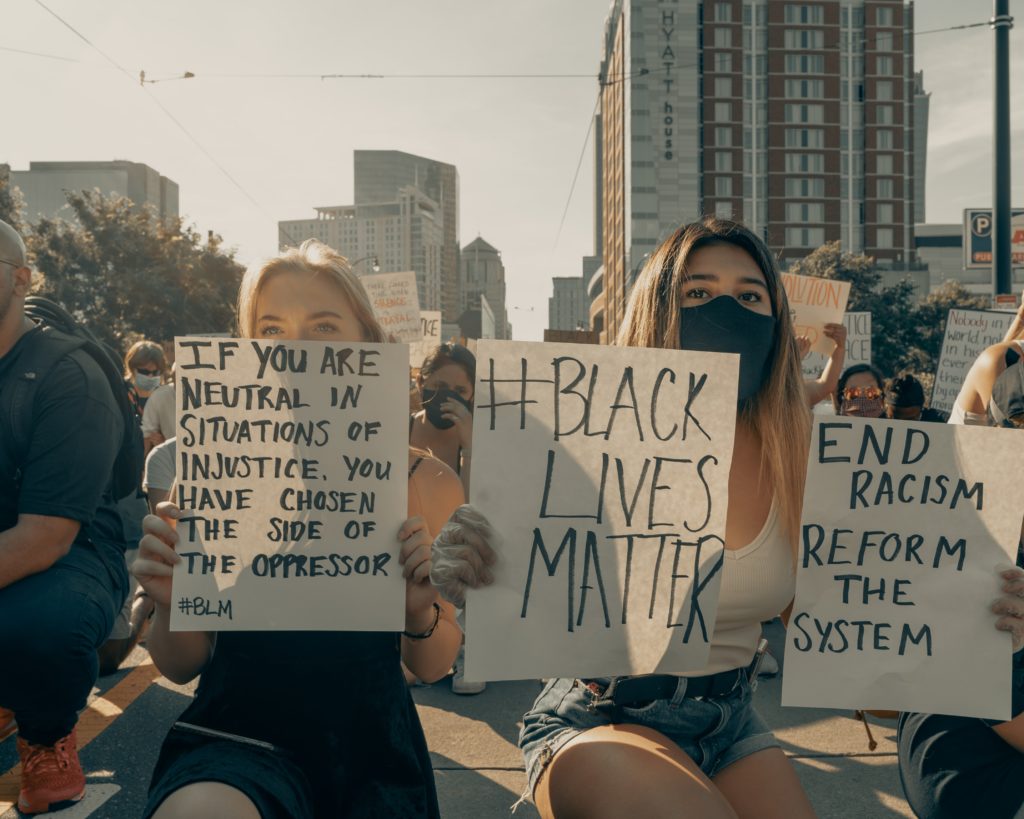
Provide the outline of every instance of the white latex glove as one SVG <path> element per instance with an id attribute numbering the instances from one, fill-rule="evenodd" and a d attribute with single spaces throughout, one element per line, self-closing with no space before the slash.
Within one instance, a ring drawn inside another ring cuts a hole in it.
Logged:
<path id="1" fill-rule="evenodd" d="M 479 588 L 493 583 L 494 577 L 488 567 L 496 563 L 496 535 L 486 518 L 472 506 L 465 504 L 456 509 L 433 543 L 430 575 L 431 581 L 443 598 L 458 607 L 464 607 L 466 588 Z"/>

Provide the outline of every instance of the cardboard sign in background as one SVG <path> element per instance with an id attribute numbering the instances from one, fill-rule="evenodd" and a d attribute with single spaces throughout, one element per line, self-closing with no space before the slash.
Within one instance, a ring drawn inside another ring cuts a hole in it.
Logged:
<path id="1" fill-rule="evenodd" d="M 1009 720 L 1011 708 L 1011 638 L 995 628 L 996 617 L 988 608 L 1003 584 L 994 567 L 1015 560 L 1024 504 L 1024 483 L 1017 478 L 1024 455 L 1024 436 L 1015 431 L 951 425 L 846 418 L 816 421 L 812 438 L 799 548 L 796 598 L 787 630 L 782 705 L 855 709 L 888 709 Z"/>
<path id="2" fill-rule="evenodd" d="M 411 367 L 419 369 L 426 357 L 441 343 L 441 329 L 442 323 L 440 311 L 421 311 L 421 329 L 422 335 L 419 341 L 409 344 L 409 362 Z"/>
<path id="3" fill-rule="evenodd" d="M 977 357 L 989 346 L 1001 342 L 1014 317 L 1010 312 L 953 309 L 949 311 L 932 394 L 930 406 L 947 412 L 951 412 L 967 374 Z"/>
<path id="4" fill-rule="evenodd" d="M 494 585 L 468 593 L 466 675 L 470 679 L 512 679 L 688 671 L 701 668 L 707 661 L 720 580 L 736 409 L 738 357 L 721 354 L 569 344 L 478 341 L 472 503 L 488 518 L 496 534 L 498 557 Z"/>
<path id="5" fill-rule="evenodd" d="M 843 322 L 847 329 L 846 348 L 843 369 L 856 364 L 871 364 L 872 336 L 871 312 L 847 312 L 843 318 Z M 828 356 L 822 353 L 810 352 L 802 361 L 802 369 L 805 379 L 816 379 L 821 376 L 832 350 L 830 348 Z"/>
<path id="6" fill-rule="evenodd" d="M 174 499 L 186 514 L 177 524 L 183 562 L 174 567 L 171 630 L 402 630 L 404 623 L 405 584 L 398 561 L 398 530 L 407 516 L 407 357 L 404 345 L 266 341 L 253 339 L 176 338 L 177 405 L 177 484 Z"/>
<path id="7" fill-rule="evenodd" d="M 842 323 L 850 293 L 851 283 L 811 276 L 805 276 L 783 273 L 781 277 L 786 293 L 794 323 L 794 331 L 797 336 L 807 336 L 811 342 L 811 351 L 826 355 L 830 354 L 834 346 L 833 342 L 823 335 L 824 326 L 829 323 Z"/>
<path id="8" fill-rule="evenodd" d="M 399 342 L 412 343 L 420 341 L 422 337 L 421 318 L 415 272 L 381 273 L 363 276 L 360 279 L 369 296 L 377 318 L 385 332 Z"/>

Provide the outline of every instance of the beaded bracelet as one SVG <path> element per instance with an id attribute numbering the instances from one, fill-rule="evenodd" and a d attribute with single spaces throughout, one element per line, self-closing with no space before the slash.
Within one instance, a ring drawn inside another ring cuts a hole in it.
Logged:
<path id="1" fill-rule="evenodd" d="M 401 632 L 403 636 L 412 640 L 425 640 L 431 636 L 438 625 L 441 612 L 441 606 L 436 602 L 433 603 L 434 613 L 434 619 L 430 627 L 424 632 L 417 634 L 410 633 L 406 631 Z"/>

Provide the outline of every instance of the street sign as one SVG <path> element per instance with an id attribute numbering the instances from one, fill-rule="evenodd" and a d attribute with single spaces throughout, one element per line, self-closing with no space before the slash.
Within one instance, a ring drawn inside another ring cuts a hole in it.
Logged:
<path id="1" fill-rule="evenodd" d="M 992 240 L 993 220 L 991 209 L 964 209 L 964 269 L 986 269 L 992 266 L 993 244 Z M 1024 209 L 1013 209 L 1011 216 L 1012 221 L 1011 226 L 1012 264 L 1014 268 L 1024 269 Z"/>

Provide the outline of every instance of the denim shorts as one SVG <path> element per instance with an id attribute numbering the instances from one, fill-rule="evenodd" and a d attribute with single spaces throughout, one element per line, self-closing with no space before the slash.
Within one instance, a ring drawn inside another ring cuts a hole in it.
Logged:
<path id="1" fill-rule="evenodd" d="M 781 746 L 752 706 L 752 688 L 745 678 L 729 693 L 721 697 L 696 699 L 685 697 L 687 679 L 682 676 L 672 698 L 655 700 L 638 708 L 605 705 L 593 706 L 597 696 L 580 680 L 562 678 L 550 680 L 524 718 L 519 742 L 524 758 L 528 783 L 527 797 L 532 796 L 541 774 L 556 753 L 571 740 L 589 729 L 612 724 L 635 724 L 654 729 L 673 741 L 710 777 L 735 762 L 758 751 Z M 595 681 L 605 687 L 611 680 L 600 679 Z"/>

